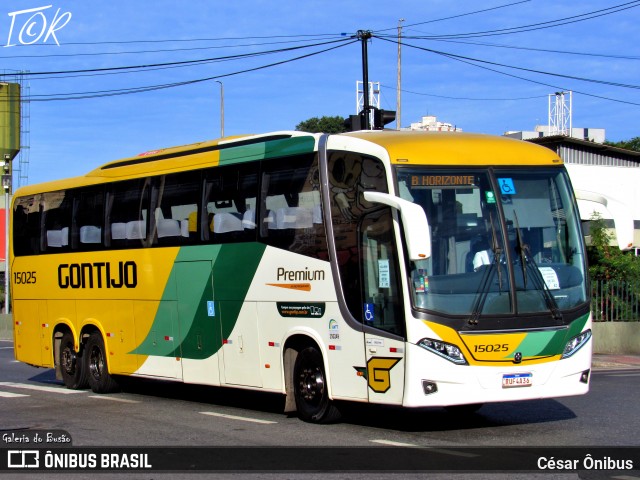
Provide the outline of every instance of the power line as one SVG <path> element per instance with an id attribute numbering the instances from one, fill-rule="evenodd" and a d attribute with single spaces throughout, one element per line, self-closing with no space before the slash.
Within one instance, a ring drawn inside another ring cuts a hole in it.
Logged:
<path id="1" fill-rule="evenodd" d="M 456 40 L 444 39 L 432 39 L 431 41 L 462 44 L 469 45 L 485 46 L 499 48 L 550 53 L 554 53 L 590 57 L 594 57 L 618 59 L 629 60 L 640 60 L 640 56 L 621 55 L 605 54 L 589 52 L 583 52 L 560 50 L 538 48 L 509 45 L 484 42 L 477 42 Z M 418 39 L 421 37 L 404 36 L 405 39 Z"/>
<path id="2" fill-rule="evenodd" d="M 350 40 L 352 41 L 289 59 L 276 62 L 256 67 L 219 75 L 203 78 L 165 84 L 120 89 L 62 94 L 34 95 L 30 96 L 30 101 L 35 102 L 58 101 L 88 99 L 116 96 L 146 92 L 194 84 L 237 75 L 260 70 L 292 62 L 331 51 L 357 42 L 357 40 Z"/>
<path id="3" fill-rule="evenodd" d="M 459 55 L 449 53 L 405 43 L 403 41 L 402 45 L 436 54 L 450 58 L 464 60 L 481 63 L 534 73 L 587 82 L 613 86 L 624 88 L 636 89 L 640 89 L 640 85 L 626 84 L 623 83 L 610 81 L 593 79 L 571 75 L 549 72 L 533 69 L 523 67 L 519 67 L 480 59 Z M 375 37 L 393 43 L 393 41 L 382 37 Z"/>
<path id="4" fill-rule="evenodd" d="M 605 100 L 631 105 L 640 106 L 640 103 L 607 97 L 580 91 L 575 89 L 564 86 L 559 86 L 526 78 L 521 76 L 515 75 L 482 65 L 477 65 L 474 61 L 483 62 L 480 60 L 476 60 L 465 57 L 448 54 L 424 48 L 407 45 L 416 48 L 447 57 L 454 60 L 476 67 L 521 80 L 553 88 L 555 90 L 571 90 L 575 93 Z M 505 66 L 509 68 L 519 68 L 517 67 L 513 67 Z M 389 42 L 393 41 L 382 38 Z"/>
<path id="5" fill-rule="evenodd" d="M 442 40 L 447 39 L 472 38 L 512 34 L 544 29 L 580 22 L 608 15 L 630 9 L 640 6 L 640 0 L 629 2 L 598 10 L 568 17 L 542 22 L 514 27 L 474 32 L 455 34 L 450 34 L 428 35 L 416 38 L 433 40 L 438 39 Z M 383 37 L 375 35 L 379 38 Z"/>
<path id="6" fill-rule="evenodd" d="M 84 73 L 111 72 L 116 71 L 141 70 L 149 68 L 170 66 L 189 65 L 232 59 L 237 59 L 276 53 L 280 53 L 330 44 L 349 42 L 349 39 L 341 39 L 318 43 L 267 51 L 227 56 L 193 60 L 188 60 L 176 62 L 171 62 L 126 66 L 69 70 L 62 71 L 30 72 L 23 74 L 30 77 L 46 75 L 54 75 Z"/>
<path id="7" fill-rule="evenodd" d="M 181 52 L 231 48 L 265 46 L 266 45 L 287 44 L 305 42 L 312 40 L 321 40 L 319 38 L 304 39 L 283 41 L 271 42 L 249 43 L 229 45 L 224 45 L 182 48 L 146 50 L 128 51 L 101 52 L 81 53 L 57 54 L 33 55 L 16 55 L 0 56 L 0 58 L 12 59 L 25 58 L 31 59 L 50 58 L 81 57 L 107 56 L 112 55 L 145 54 Z M 344 36 L 336 35 L 335 39 L 344 38 Z M 26 47 L 23 45 L 16 45 L 16 47 Z M 165 42 L 171 42 L 174 40 L 168 40 Z M 48 44 L 38 44 L 48 46 Z"/>
<path id="8" fill-rule="evenodd" d="M 541 95 L 524 97 L 502 98 L 484 98 L 464 97 L 448 96 L 425 93 L 402 89 L 401 91 L 405 93 L 422 96 L 434 97 L 438 98 L 454 100 L 477 101 L 510 101 L 527 100 L 543 98 L 547 98 L 549 95 Z M 386 89 L 391 89 L 395 90 L 395 87 L 381 85 L 381 88 Z"/>
<path id="9" fill-rule="evenodd" d="M 478 10 L 461 14 L 430 20 L 406 25 L 405 28 L 432 23 L 468 16 L 504 8 L 513 6 L 524 3 L 527 3 L 532 0 L 523 0 L 519 1 L 494 7 Z M 393 28 L 382 29 L 373 31 L 374 33 L 387 31 L 396 29 L 398 27 L 391 27 Z"/>
<path id="10" fill-rule="evenodd" d="M 148 40 L 111 41 L 83 42 L 70 42 L 63 44 L 66 46 L 83 46 L 106 45 L 124 45 L 144 43 L 156 44 L 159 43 L 168 43 L 216 41 L 245 40 L 250 40 L 254 39 L 261 40 L 283 38 L 302 38 L 325 37 L 335 37 L 342 36 L 342 33 L 319 33 L 315 34 L 303 34 L 281 35 L 257 36 L 224 37 L 202 38 L 192 38 L 170 39 Z M 56 47 L 52 44 L 40 43 L 40 44 L 16 45 L 12 48 Z"/>

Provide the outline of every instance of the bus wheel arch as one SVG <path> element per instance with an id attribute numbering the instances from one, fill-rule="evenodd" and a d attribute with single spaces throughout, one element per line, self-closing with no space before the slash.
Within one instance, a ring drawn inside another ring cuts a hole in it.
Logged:
<path id="1" fill-rule="evenodd" d="M 83 330 L 83 338 L 86 338 L 85 347 L 85 368 L 87 372 L 88 382 L 89 386 L 94 393 L 112 393 L 119 390 L 118 384 L 109 372 L 107 351 L 105 347 L 105 343 L 101 332 L 97 328 L 91 329 Z"/>
<path id="2" fill-rule="evenodd" d="M 284 349 L 284 356 L 283 361 L 285 377 L 285 385 L 287 397 L 285 407 L 285 412 L 296 411 L 299 418 L 305 421 L 315 423 L 330 423 L 340 419 L 340 412 L 329 397 L 329 391 L 324 360 L 319 346 L 313 339 L 304 335 L 295 335 L 286 341 Z"/>

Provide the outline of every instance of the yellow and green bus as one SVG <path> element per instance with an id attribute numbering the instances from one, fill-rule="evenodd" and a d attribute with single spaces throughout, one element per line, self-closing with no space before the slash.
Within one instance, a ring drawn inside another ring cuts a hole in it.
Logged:
<path id="1" fill-rule="evenodd" d="M 518 140 L 475 134 L 386 131 L 367 131 L 333 135 L 285 132 L 230 138 L 152 151 L 103 165 L 83 176 L 19 188 L 12 201 L 10 274 L 16 360 L 52 369 L 69 389 L 91 388 L 96 394 L 116 391 L 121 375 L 276 392 L 286 396 L 285 409 L 310 422 L 330 422 L 340 417 L 336 402 L 349 401 L 412 407 L 443 407 L 470 411 L 485 403 L 585 394 L 589 387 L 592 346 L 585 252 L 576 202 L 563 162 L 549 149 Z"/>

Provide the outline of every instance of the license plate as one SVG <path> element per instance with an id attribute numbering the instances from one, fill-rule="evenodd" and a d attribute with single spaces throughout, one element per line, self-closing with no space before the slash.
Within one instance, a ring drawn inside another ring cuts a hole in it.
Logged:
<path id="1" fill-rule="evenodd" d="M 527 387 L 532 386 L 532 373 L 518 373 L 516 374 L 504 374 L 502 378 L 502 387 L 506 388 Z"/>

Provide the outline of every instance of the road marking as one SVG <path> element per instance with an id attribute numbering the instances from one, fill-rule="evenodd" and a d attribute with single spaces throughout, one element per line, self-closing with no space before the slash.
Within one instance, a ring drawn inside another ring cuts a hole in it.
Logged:
<path id="1" fill-rule="evenodd" d="M 92 398 L 108 400 L 120 402 L 125 403 L 142 403 L 139 401 L 133 400 L 103 395 L 91 395 L 87 398 Z"/>
<path id="2" fill-rule="evenodd" d="M 254 418 L 237 416 L 219 413 L 213 412 L 198 412 L 204 415 L 219 417 L 228 419 L 244 421 L 262 424 L 275 424 L 278 423 L 274 421 L 270 421 Z"/>
<path id="3" fill-rule="evenodd" d="M 618 480 L 636 480 L 640 479 L 640 477 L 636 476 L 613 476 L 610 478 Z"/>
<path id="4" fill-rule="evenodd" d="M 633 377 L 640 376 L 640 373 L 632 373 L 628 374 L 611 374 L 607 376 L 618 377 Z"/>
<path id="5" fill-rule="evenodd" d="M 398 442 L 380 439 L 375 439 L 373 440 L 369 440 L 373 443 L 383 444 L 385 445 L 403 447 L 408 447 L 419 448 L 420 446 L 418 445 L 407 443 Z"/>
<path id="6" fill-rule="evenodd" d="M 5 349 L 13 349 L 13 347 L 0 347 L 0 350 Z"/>
<path id="7" fill-rule="evenodd" d="M 413 448 L 424 448 L 430 452 L 434 452 L 442 454 L 456 456 L 472 458 L 480 455 L 448 449 L 434 448 L 429 446 L 425 446 L 407 443 L 398 442 L 380 439 L 376 439 L 374 440 L 369 440 L 373 443 L 384 444 L 384 445 L 393 446 Z"/>
<path id="8" fill-rule="evenodd" d="M 0 386 L 40 391 L 54 393 L 67 394 L 82 393 L 86 392 L 79 390 L 73 390 L 67 389 L 63 387 L 49 387 L 30 384 L 26 384 L 9 382 L 0 382 Z"/>
<path id="9" fill-rule="evenodd" d="M 479 457 L 480 455 L 464 452 L 457 451 L 455 450 L 445 449 L 426 447 L 430 452 L 435 452 L 447 455 L 457 456 L 462 457 L 466 457 L 470 458 Z"/>
<path id="10" fill-rule="evenodd" d="M 14 393 L 10 392 L 4 392 L 0 391 L 0 397 L 8 398 L 21 397 L 29 396 L 30 395 Z"/>

